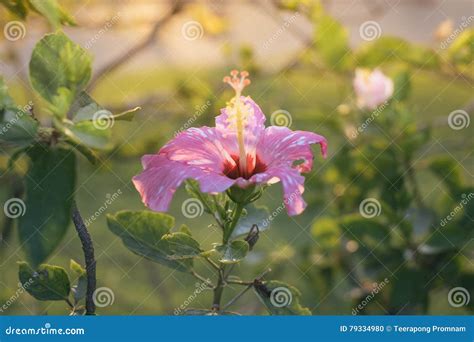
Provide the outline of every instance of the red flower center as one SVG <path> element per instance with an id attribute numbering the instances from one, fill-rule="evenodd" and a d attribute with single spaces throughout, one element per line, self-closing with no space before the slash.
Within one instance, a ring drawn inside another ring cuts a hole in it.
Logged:
<path id="1" fill-rule="evenodd" d="M 239 165 L 239 156 L 235 155 L 230 155 L 235 163 L 235 164 L 229 161 L 225 161 L 224 165 L 223 174 L 229 178 L 234 179 L 241 177 L 245 179 L 249 179 L 253 175 L 266 171 L 267 167 L 260 159 L 257 154 L 255 163 L 253 163 L 253 157 L 247 154 L 247 169 L 241 172 Z"/>

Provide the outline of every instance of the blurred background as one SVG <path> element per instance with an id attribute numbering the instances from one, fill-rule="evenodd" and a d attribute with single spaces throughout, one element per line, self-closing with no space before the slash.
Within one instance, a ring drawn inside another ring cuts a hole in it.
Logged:
<path id="1" fill-rule="evenodd" d="M 314 170 L 306 176 L 305 197 L 309 205 L 303 215 L 291 218 L 283 212 L 275 217 L 270 228 L 263 233 L 255 249 L 235 272 L 245 279 L 252 279 L 271 267 L 270 277 L 295 285 L 302 293 L 301 303 L 315 314 L 468 314 L 473 307 L 472 299 L 461 305 L 451 305 L 450 290 L 459 287 L 472 296 L 474 287 L 473 203 L 473 125 L 469 123 L 474 107 L 472 55 L 474 50 L 472 30 L 474 3 L 468 0 L 295 1 L 150 1 L 59 1 L 64 9 L 75 19 L 76 26 L 63 27 L 67 35 L 93 55 L 93 78 L 88 90 L 101 105 L 118 111 L 141 105 L 142 109 L 132 123 L 115 122 L 113 147 L 102 155 L 103 163 L 93 167 L 83 157 L 78 164 L 77 202 L 84 218 L 97 217 L 88 227 L 95 243 L 99 285 L 113 289 L 114 303 L 97 311 L 101 314 L 169 315 L 193 293 L 196 279 L 131 254 L 107 228 L 105 214 L 124 209 L 139 210 L 145 209 L 130 179 L 141 171 L 140 156 L 155 152 L 178 132 L 192 126 L 213 125 L 214 118 L 232 95 L 221 80 L 232 69 L 248 70 L 253 83 L 245 91 L 262 107 L 269 126 L 271 113 L 284 112 L 291 128 L 317 132 L 329 140 L 329 152 L 326 161 L 316 153 Z M 0 38 L 0 71 L 17 103 L 41 108 L 41 100 L 33 94 L 28 78 L 28 64 L 34 44 L 52 29 L 43 17 L 32 15 L 26 20 L 24 36 L 16 41 Z M 396 90 L 404 93 L 393 106 L 383 110 L 362 134 L 353 133 L 372 114 L 356 109 L 352 80 L 356 67 L 378 68 L 395 80 Z M 14 226 L 4 224 L 0 249 L 0 303 L 6 302 L 18 289 L 17 262 L 24 259 Z M 209 247 L 219 238 L 205 213 L 191 220 L 182 215 L 181 205 L 190 196 L 181 188 L 173 199 L 171 212 L 179 226 L 186 223 L 203 246 Z M 64 314 L 62 303 L 36 301 L 24 292 L 3 315 Z M 80 242 L 71 228 L 48 263 L 66 267 L 71 259 L 82 262 Z M 2 170 L 0 196 L 1 204 L 11 196 L 11 185 L 20 182 L 25 165 L 17 164 L 19 179 Z M 249 291 L 239 302 L 238 311 L 244 314 L 263 314 L 263 306 Z M 282 203 L 280 185 L 271 187 L 258 202 L 273 211 Z M 371 220 L 360 216 L 360 203 L 366 199 L 376 199 L 378 214 Z M 191 307 L 208 308 L 212 294 L 205 292 L 193 300 Z M 463 127 L 450 125 L 449 114 L 461 110 Z M 16 19 L 2 8 L 0 26 Z M 5 169 L 10 150 L 2 147 L 1 168 Z M 442 226 L 441 221 L 460 206 L 449 225 Z M 200 273 L 211 276 L 212 271 L 205 264 L 199 266 Z M 228 299 L 240 289 L 229 287 Z M 49 120 L 37 110 L 40 119 Z"/>

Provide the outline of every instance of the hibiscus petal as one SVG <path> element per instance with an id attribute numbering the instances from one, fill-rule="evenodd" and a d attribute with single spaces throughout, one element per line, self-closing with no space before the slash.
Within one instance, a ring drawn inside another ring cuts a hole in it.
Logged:
<path id="1" fill-rule="evenodd" d="M 265 129 L 265 116 L 259 106 L 249 97 L 243 97 L 242 95 L 241 100 L 248 106 L 249 111 L 246 117 L 243 132 L 245 149 L 247 154 L 253 157 L 255 157 L 256 146 Z M 235 119 L 230 116 L 227 108 L 223 108 L 220 115 L 216 117 L 216 128 L 226 142 L 228 148 L 230 148 L 231 153 L 237 155 L 239 154 L 237 139 L 237 129 Z"/>
<path id="2" fill-rule="evenodd" d="M 228 148 L 222 140 L 215 128 L 203 127 L 199 128 L 191 128 L 181 133 L 163 147 L 159 152 L 160 155 L 165 155 L 168 159 L 181 162 L 193 166 L 198 166 L 199 168 L 219 173 L 222 172 L 225 163 L 235 163 L 227 151 Z"/>
<path id="3" fill-rule="evenodd" d="M 200 188 L 202 192 L 212 193 L 223 192 L 233 185 L 235 181 L 219 174 L 180 162 L 169 160 L 165 155 L 146 155 L 141 159 L 145 169 L 141 174 L 134 176 L 132 180 L 134 185 L 141 195 L 143 203 L 151 209 L 157 211 L 164 212 L 168 210 L 172 198 L 176 190 L 182 183 L 185 179 L 196 179 L 200 184 Z"/>
<path id="4" fill-rule="evenodd" d="M 269 168 L 263 173 L 257 174 L 252 177 L 250 181 L 261 183 L 274 183 L 276 178 L 277 179 L 282 182 L 284 202 L 288 215 L 293 216 L 301 214 L 306 207 L 306 203 L 304 200 L 302 195 L 304 191 L 304 183 L 305 179 L 296 168 L 288 167 L 275 166 Z"/>
<path id="5" fill-rule="evenodd" d="M 292 131 L 286 127 L 271 126 L 266 129 L 257 147 L 257 152 L 259 156 L 267 166 L 279 165 L 292 167 L 295 161 L 301 161 L 301 164 L 294 167 L 301 172 L 307 172 L 311 170 L 313 161 L 313 155 L 310 144 L 320 144 L 323 156 L 326 157 L 327 151 L 327 140 L 322 136 L 311 132 L 301 131 Z"/>

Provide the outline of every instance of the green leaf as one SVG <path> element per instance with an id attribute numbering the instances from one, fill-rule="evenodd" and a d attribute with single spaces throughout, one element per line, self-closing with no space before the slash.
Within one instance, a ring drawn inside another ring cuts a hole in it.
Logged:
<path id="1" fill-rule="evenodd" d="M 69 145 L 73 147 L 84 156 L 85 156 L 90 163 L 94 165 L 96 165 L 100 160 L 99 156 L 92 150 L 85 146 L 70 139 L 66 139 L 64 142 Z"/>
<path id="2" fill-rule="evenodd" d="M 100 120 L 96 119 L 106 116 L 108 122 L 109 120 L 113 121 L 117 120 L 118 121 L 132 121 L 137 111 L 141 109 L 140 107 L 136 107 L 132 109 L 116 114 L 113 114 L 97 103 L 89 94 L 84 91 L 82 91 L 76 99 L 72 105 L 70 109 L 71 115 L 74 123 L 85 121 L 99 121 L 99 125 L 101 124 Z"/>
<path id="3" fill-rule="evenodd" d="M 56 116 L 63 117 L 66 115 L 65 107 L 70 105 L 76 96 L 82 91 L 89 81 L 91 74 L 91 58 L 85 50 L 70 40 L 67 36 L 60 32 L 52 34 L 49 34 L 39 41 L 34 48 L 30 62 L 30 77 L 33 88 L 47 101 L 51 104 L 53 112 Z"/>
<path id="4" fill-rule="evenodd" d="M 186 234 L 190 236 L 192 236 L 192 233 L 190 229 L 187 225 L 184 224 L 179 228 L 179 232 Z"/>
<path id="5" fill-rule="evenodd" d="M 431 68 L 439 67 L 439 57 L 433 50 L 412 44 L 400 38 L 396 37 L 384 36 L 372 42 L 362 45 L 356 53 L 356 60 L 359 66 L 374 68 L 379 66 L 384 63 L 395 62 L 402 61 L 418 67 Z"/>
<path id="6" fill-rule="evenodd" d="M 74 19 L 66 12 L 59 5 L 56 0 L 29 0 L 32 7 L 38 12 L 45 17 L 54 28 L 59 28 L 61 24 L 66 25 L 75 25 Z"/>
<path id="7" fill-rule="evenodd" d="M 111 136 L 111 132 L 110 128 L 98 126 L 93 122 L 88 121 L 84 121 L 76 124 L 72 124 L 66 123 L 63 126 L 63 130 L 66 135 L 74 142 L 78 144 L 84 145 L 91 148 L 100 149 L 105 149 L 109 147 L 110 140 Z"/>
<path id="8" fill-rule="evenodd" d="M 357 214 L 345 215 L 340 221 L 340 227 L 347 233 L 347 238 L 354 239 L 360 243 L 361 241 L 368 250 L 378 247 L 381 248 L 382 243 L 390 233 L 390 230 L 376 218 L 364 218 Z"/>
<path id="9" fill-rule="evenodd" d="M 331 251 L 339 247 L 341 233 L 337 221 L 331 218 L 319 218 L 313 225 L 311 231 L 313 236 L 316 241 L 316 246 L 321 249 L 327 251 Z"/>
<path id="10" fill-rule="evenodd" d="M 461 192 L 462 182 L 462 176 L 460 168 L 457 162 L 453 159 L 447 156 L 443 156 L 432 159 L 430 162 L 429 168 L 439 179 L 443 181 L 449 191 L 455 196 Z"/>
<path id="11" fill-rule="evenodd" d="M 19 218 L 19 230 L 20 242 L 29 260 L 35 267 L 45 261 L 58 245 L 65 234 L 70 222 L 72 201 L 74 196 L 76 174 L 74 153 L 69 149 L 57 147 L 47 147 L 38 144 L 29 149 L 27 153 L 30 158 L 30 165 L 25 178 L 26 196 L 25 202 L 26 208 L 25 214 Z"/>
<path id="12" fill-rule="evenodd" d="M 189 235 L 180 231 L 175 233 L 167 234 L 163 236 L 159 244 L 167 254 L 169 259 L 186 259 L 195 257 L 199 256 L 202 251 L 200 248 L 199 243 L 195 240 Z"/>
<path id="13" fill-rule="evenodd" d="M 314 41 L 318 52 L 323 60 L 328 66 L 337 70 L 343 70 L 349 68 L 351 61 L 351 50 L 348 43 L 348 32 L 341 24 L 329 15 L 321 15 L 316 21 L 316 28 Z"/>
<path id="14" fill-rule="evenodd" d="M 395 312 L 403 314 L 413 314 L 427 305 L 428 301 L 429 287 L 426 287 L 432 276 L 427 277 L 424 271 L 406 266 L 397 271 L 394 277 L 390 278 L 391 285 L 390 300 L 390 307 Z"/>
<path id="15" fill-rule="evenodd" d="M 18 146 L 26 146 L 32 143 L 36 138 L 39 125 L 37 121 L 32 118 L 29 114 L 17 108 L 12 108 L 11 107 L 0 110 L 0 142 L 11 144 Z"/>
<path id="16" fill-rule="evenodd" d="M 38 267 L 35 272 L 26 262 L 19 262 L 19 278 L 23 288 L 25 288 L 28 293 L 38 300 L 46 301 L 49 300 L 64 300 L 68 298 L 70 291 L 70 282 L 66 272 L 63 268 L 56 266 L 43 264 Z"/>
<path id="17" fill-rule="evenodd" d="M 15 1 L 11 0 L 1 0 L 0 3 L 1 4 L 7 8 L 10 12 L 21 19 L 25 19 L 28 13 L 28 7 L 27 0 L 17 0 Z"/>
<path id="18" fill-rule="evenodd" d="M 74 301 L 76 304 L 81 300 L 85 298 L 87 290 L 87 277 L 85 269 L 79 264 L 73 260 L 71 258 L 70 263 L 70 269 L 76 274 L 78 278 L 77 280 L 77 284 L 73 286 L 71 290 L 72 290 L 74 297 Z"/>
<path id="19" fill-rule="evenodd" d="M 451 45 L 448 50 L 448 55 L 453 64 L 463 66 L 469 71 L 469 66 L 472 72 L 472 65 L 474 58 L 474 28 L 470 28 L 463 31 Z"/>
<path id="20" fill-rule="evenodd" d="M 395 100 L 402 101 L 407 99 L 409 95 L 411 87 L 410 74 L 408 71 L 402 71 L 397 74 L 394 78 L 394 90 L 393 99 Z"/>
<path id="21" fill-rule="evenodd" d="M 0 78 L 0 110 L 2 110 L 7 107 L 14 107 L 14 105 L 15 105 L 13 100 L 9 94 L 7 85 L 5 84 L 4 79 L 1 75 Z"/>
<path id="22" fill-rule="evenodd" d="M 80 277 L 81 276 L 85 276 L 86 274 L 86 270 L 78 263 L 72 259 L 70 261 L 70 268 L 76 275 Z"/>
<path id="23" fill-rule="evenodd" d="M 233 238 L 243 235 L 247 235 L 254 224 L 258 226 L 260 232 L 264 231 L 270 227 L 271 220 L 269 219 L 270 215 L 269 210 L 265 207 L 258 207 L 253 204 L 245 206 L 246 215 L 241 217 L 238 222 L 231 236 Z"/>
<path id="24" fill-rule="evenodd" d="M 238 262 L 244 258 L 247 254 L 249 250 L 249 245 L 246 241 L 240 240 L 236 240 L 224 245 L 218 245 L 214 246 L 214 250 L 217 254 L 220 262 L 225 264 L 229 264 Z"/>
<path id="25" fill-rule="evenodd" d="M 272 315 L 311 315 L 311 311 L 307 308 L 303 307 L 299 302 L 301 295 L 300 291 L 294 287 L 282 282 L 273 280 L 257 284 L 254 287 L 255 292 L 268 311 Z"/>
<path id="26" fill-rule="evenodd" d="M 174 224 L 174 217 L 165 214 L 146 211 L 133 212 L 129 211 L 122 211 L 112 215 L 107 215 L 107 221 L 110 230 L 121 238 L 125 246 L 133 252 L 151 260 L 169 267 L 174 268 L 180 271 L 189 271 L 192 267 L 193 263 L 192 258 L 198 255 L 201 251 L 198 243 L 187 234 L 181 232 L 175 233 L 169 233 Z"/>

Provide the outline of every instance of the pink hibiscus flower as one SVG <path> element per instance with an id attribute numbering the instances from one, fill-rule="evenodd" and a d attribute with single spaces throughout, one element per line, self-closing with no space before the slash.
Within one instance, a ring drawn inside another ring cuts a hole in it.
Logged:
<path id="1" fill-rule="evenodd" d="M 357 103 L 360 108 L 366 108 L 370 110 L 374 110 L 380 105 L 392 97 L 394 89 L 393 81 L 382 73 L 378 68 L 373 71 L 358 68 L 355 73 L 355 77 L 353 83 L 357 98 Z"/>
<path id="2" fill-rule="evenodd" d="M 151 209 L 160 212 L 167 211 L 176 189 L 187 179 L 193 179 L 199 182 L 201 191 L 207 193 L 216 193 L 223 192 L 234 186 L 246 189 L 259 184 L 272 184 L 280 181 L 283 187 L 284 201 L 289 215 L 299 215 L 306 206 L 302 196 L 304 189 L 304 178 L 301 173 L 311 171 L 313 156 L 310 144 L 320 144 L 323 156 L 326 156 L 327 143 L 324 137 L 311 132 L 301 131 L 292 131 L 286 127 L 264 127 L 265 117 L 259 106 L 249 97 L 241 96 L 241 92 L 251 81 L 247 79 L 248 73 L 233 70 L 230 77 L 225 77 L 224 81 L 234 88 L 236 95 L 227 105 L 216 118 L 216 127 L 191 128 L 182 132 L 167 144 L 156 154 L 143 156 L 142 161 L 144 171 L 133 178 L 133 183 L 141 195 L 143 203 Z"/>

